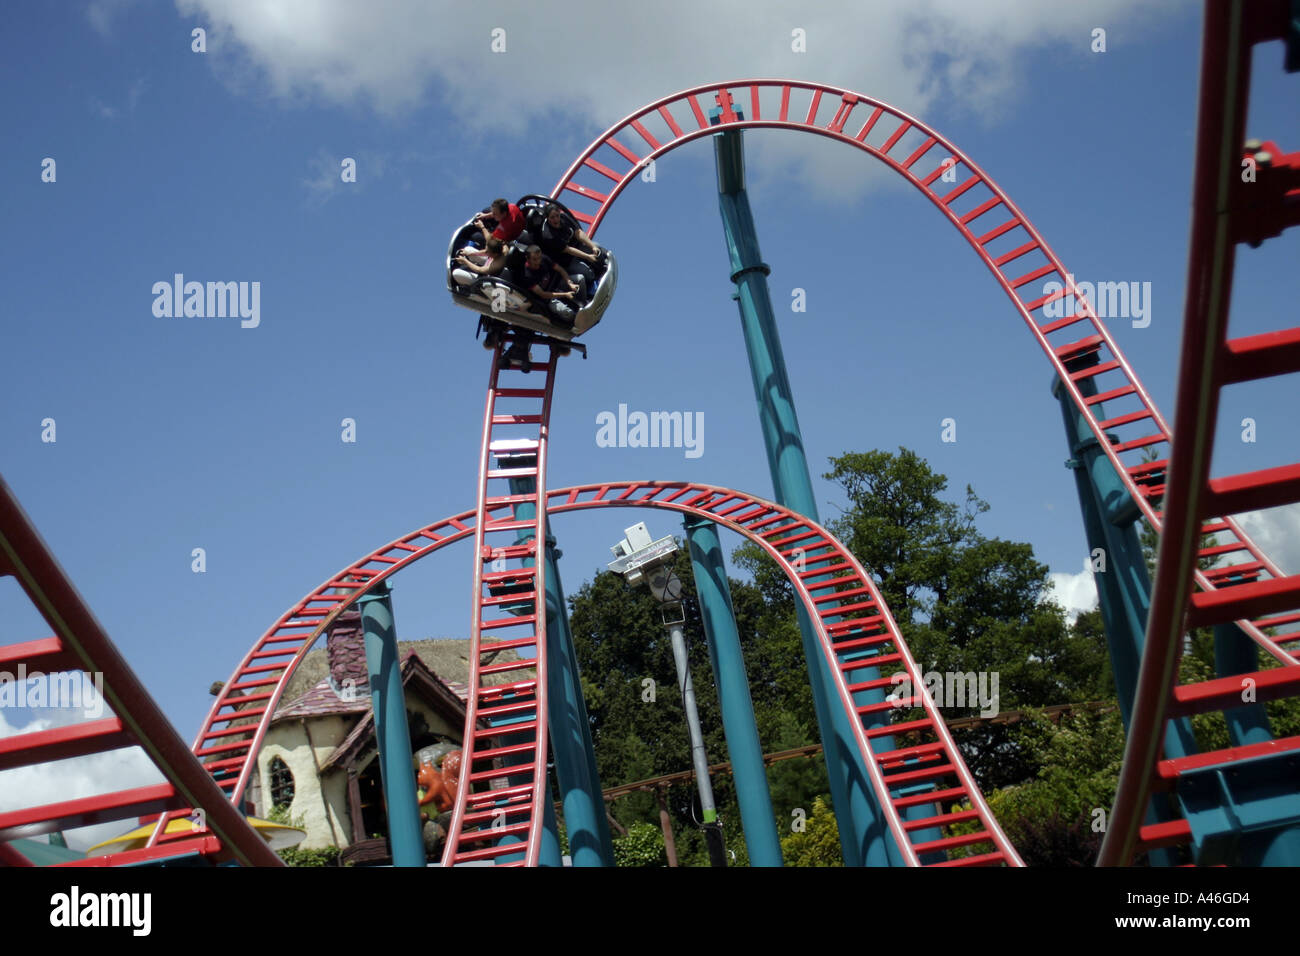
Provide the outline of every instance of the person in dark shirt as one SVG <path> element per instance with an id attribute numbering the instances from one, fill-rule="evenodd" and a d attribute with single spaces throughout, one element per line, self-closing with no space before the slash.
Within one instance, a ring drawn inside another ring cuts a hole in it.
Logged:
<path id="1" fill-rule="evenodd" d="M 523 264 L 515 271 L 516 284 L 538 298 L 545 300 L 549 318 L 566 327 L 573 327 L 576 313 L 573 301 L 581 286 L 573 281 L 565 271 L 544 254 L 541 248 L 535 244 L 528 247 Z M 528 372 L 531 367 L 529 348 L 533 339 L 532 334 L 526 330 L 518 330 L 515 335 L 512 346 L 502 357 L 505 365 L 516 365 Z"/>
<path id="2" fill-rule="evenodd" d="M 530 234 L 546 256 L 556 263 L 571 276 L 577 276 L 580 284 L 579 299 L 586 300 L 594 291 L 597 277 L 596 268 L 599 264 L 599 249 L 565 213 L 561 206 L 551 202 L 544 211 L 530 210 L 528 226 Z"/>
<path id="3" fill-rule="evenodd" d="M 570 326 L 574 323 L 575 312 L 572 301 L 580 292 L 581 284 L 572 280 L 567 272 L 545 254 L 539 245 L 528 246 L 525 262 L 519 272 L 520 285 L 534 295 L 546 301 L 551 316 Z"/>

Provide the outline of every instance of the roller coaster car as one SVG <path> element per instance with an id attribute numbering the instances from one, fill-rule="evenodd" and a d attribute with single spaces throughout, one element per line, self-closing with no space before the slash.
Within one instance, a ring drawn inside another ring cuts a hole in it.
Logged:
<path id="1" fill-rule="evenodd" d="M 617 282 L 617 266 L 613 254 L 604 249 L 603 264 L 593 267 L 597 274 L 596 286 L 587 302 L 578 309 L 572 327 L 561 321 L 550 312 L 547 301 L 531 293 L 511 279 L 522 267 L 526 249 L 532 240 L 527 229 L 508 247 L 506 267 L 496 275 L 479 275 L 454 265 L 455 254 L 475 235 L 482 237 L 472 219 L 453 233 L 447 252 L 447 288 L 456 304 L 479 313 L 488 319 L 527 329 L 567 342 L 584 333 L 599 322 L 613 297 Z M 516 203 L 528 220 L 530 211 L 541 213 L 553 201 L 547 197 L 529 194 Z M 575 229 L 581 225 L 567 208 L 556 202 Z"/>

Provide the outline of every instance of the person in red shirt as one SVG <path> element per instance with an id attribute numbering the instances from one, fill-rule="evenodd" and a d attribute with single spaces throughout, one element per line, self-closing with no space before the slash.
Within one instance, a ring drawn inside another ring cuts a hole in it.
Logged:
<path id="1" fill-rule="evenodd" d="M 488 238 L 495 238 L 506 244 L 513 242 L 525 228 L 525 218 L 518 206 L 500 197 L 491 203 L 491 213 L 481 213 L 475 216 L 474 223 L 481 231 L 481 239 L 476 237 L 475 242 L 485 248 Z"/>

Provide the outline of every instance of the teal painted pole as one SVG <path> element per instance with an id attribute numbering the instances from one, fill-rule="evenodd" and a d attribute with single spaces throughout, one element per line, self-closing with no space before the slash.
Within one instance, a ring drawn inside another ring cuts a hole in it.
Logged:
<path id="1" fill-rule="evenodd" d="M 725 735 L 750 863 L 754 866 L 782 866 L 783 862 L 763 756 L 721 548 L 713 521 L 689 515 L 684 521 L 693 568 L 695 584 L 718 693 Z"/>
<path id="2" fill-rule="evenodd" d="M 612 841 L 596 769 L 589 722 L 582 694 L 577 660 L 568 621 L 558 564 L 561 553 L 555 546 L 555 539 L 548 534 L 545 551 L 546 573 L 548 688 L 550 749 L 555 764 L 572 864 L 576 867 L 614 866 Z M 532 478 L 511 478 L 511 494 L 531 494 L 536 485 Z M 516 520 L 531 520 L 536 516 L 532 504 L 521 504 L 513 509 Z M 520 537 L 520 543 L 532 539 L 531 533 Z"/>
<path id="3" fill-rule="evenodd" d="M 1214 629 L 1216 674 L 1220 677 L 1251 673 L 1259 669 L 1257 645 L 1244 634 L 1234 621 L 1217 625 Z M 1264 742 L 1273 739 L 1267 713 L 1262 703 L 1253 702 L 1224 711 L 1231 745 L 1235 747 Z"/>
<path id="4" fill-rule="evenodd" d="M 1114 672 L 1122 719 L 1127 727 L 1133 704 L 1144 641 L 1151 590 L 1150 576 L 1135 525 L 1138 514 L 1130 495 L 1081 414 L 1056 377 L 1052 385 L 1062 410 L 1078 489 L 1091 551 L 1101 550 L 1106 570 L 1094 572 Z M 1185 717 L 1170 721 L 1170 732 L 1166 735 L 1165 752 L 1171 759 L 1197 753 L 1190 722 Z M 1085 397 L 1096 394 L 1096 384 L 1089 378 L 1080 381 L 1080 390 Z"/>
<path id="5" fill-rule="evenodd" d="M 564 668 L 557 676 L 556 693 L 563 693 L 564 709 L 554 722 L 552 732 L 555 739 L 563 741 L 564 758 L 556 757 L 557 779 L 563 766 L 562 800 L 567 828 L 571 816 L 581 823 L 582 863 L 574 855 L 574 831 L 567 831 L 574 866 L 615 866 L 612 837 L 603 799 L 590 730 L 591 725 L 582 691 L 580 672 L 569 622 L 558 562 L 563 553 L 554 546 L 551 538 L 547 548 L 548 652 L 555 668 Z M 593 823 L 598 837 L 598 857 L 593 859 L 590 835 Z M 587 775 L 582 775 L 583 764 Z"/>
<path id="6" fill-rule="evenodd" d="M 548 776 L 544 798 L 543 825 L 542 844 L 539 856 L 539 865 L 543 867 L 563 867 L 563 859 L 558 834 L 558 827 L 555 811 L 553 790 Z"/>
<path id="7" fill-rule="evenodd" d="M 791 390 L 765 278 L 770 270 L 762 260 L 744 182 L 743 138 L 741 132 L 729 130 L 714 136 L 720 208 L 753 381 L 776 501 L 816 521 L 818 515 Z M 815 629 L 800 603 L 797 610 L 804 650 L 846 867 L 889 865 L 899 863 L 898 850 L 887 836 L 848 717 L 835 698 L 834 681 L 821 652 Z M 886 695 L 881 691 L 861 697 L 883 701 Z"/>
<path id="8" fill-rule="evenodd" d="M 425 867 L 426 861 L 418 804 L 418 797 L 399 661 L 396 635 L 389 588 L 386 582 L 382 582 L 358 600 L 364 633 L 368 680 L 371 696 L 378 756 L 387 811 L 390 847 L 394 866 L 409 867 Z"/>
<path id="9" fill-rule="evenodd" d="M 1134 702 L 1150 600 L 1150 577 L 1128 504 L 1131 499 L 1089 427 L 1056 376 L 1051 389 L 1060 404 L 1071 458 L 1066 465 L 1073 470 L 1090 555 L 1104 555 L 1106 570 L 1094 572 L 1122 723 L 1127 730 Z M 1145 818 L 1147 823 L 1169 822 L 1178 816 L 1165 798 L 1151 799 Z M 1191 736 L 1191 727 L 1183 719 L 1181 731 L 1166 736 L 1171 755 L 1184 756 Z M 1175 850 L 1158 848 L 1147 853 L 1152 866 L 1176 866 L 1180 860 Z M 1080 391 L 1087 397 L 1097 393 L 1092 377 L 1079 381 Z M 1114 523 L 1115 517 L 1121 520 L 1122 528 Z"/>
<path id="10" fill-rule="evenodd" d="M 561 867 L 563 863 L 558 840 L 558 829 L 551 797 L 551 790 L 548 778 L 544 788 L 542 829 L 538 865 L 544 867 Z M 495 859 L 497 864 L 521 861 L 525 859 L 523 838 L 512 834 L 501 837 L 496 841 L 498 846 L 519 844 L 521 852 L 503 855 Z M 525 715 L 489 720 L 489 726 L 507 728 L 513 724 L 527 722 L 529 718 Z M 503 734 L 501 746 L 510 746 L 529 742 L 528 734 Z M 532 762 L 526 755 L 514 755 L 501 758 L 504 764 L 524 766 Z M 508 786 L 518 786 L 529 782 L 526 773 L 505 778 Z M 508 694 L 501 697 L 504 702 L 515 695 Z"/>
<path id="11" fill-rule="evenodd" d="M 1245 866 L 1300 866 L 1300 827 L 1293 826 L 1240 835 L 1237 850 L 1237 864 Z M 1220 677 L 1251 673 L 1259 669 L 1258 646 L 1245 635 L 1234 621 L 1214 627 L 1216 673 Z M 1273 740 L 1273 735 L 1264 705 L 1256 701 L 1224 712 L 1231 745 L 1241 746 Z"/>
<path id="12" fill-rule="evenodd" d="M 1115 681 L 1122 722 L 1128 728 L 1133 706 L 1149 601 L 1149 589 L 1146 602 L 1127 602 L 1116 564 L 1117 556 L 1109 553 L 1103 510 L 1093 486 L 1093 475 L 1101 476 L 1103 470 L 1094 467 L 1096 457 L 1106 458 L 1091 431 L 1058 378 L 1054 378 L 1052 388 L 1061 408 L 1071 457 L 1065 465 L 1073 471 L 1090 557 L 1100 554 L 1106 557 L 1106 571 L 1093 574 L 1104 624 L 1111 666 Z M 1079 385 L 1086 395 L 1096 392 L 1089 379 L 1083 379 Z"/>

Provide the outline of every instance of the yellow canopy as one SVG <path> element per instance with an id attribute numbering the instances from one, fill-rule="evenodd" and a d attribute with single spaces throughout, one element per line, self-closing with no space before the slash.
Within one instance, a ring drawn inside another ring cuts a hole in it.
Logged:
<path id="1" fill-rule="evenodd" d="M 295 846 L 305 838 L 307 832 L 302 829 L 248 816 L 247 821 L 267 842 L 274 851 Z M 86 855 L 92 857 L 138 849 L 145 847 L 156 826 L 155 822 L 146 824 L 121 835 L 90 847 Z M 193 821 L 189 818 L 182 817 L 169 821 L 166 830 L 167 835 L 181 834 L 193 830 Z"/>

